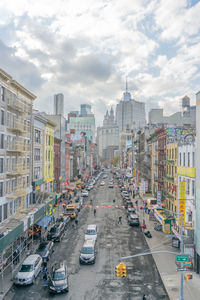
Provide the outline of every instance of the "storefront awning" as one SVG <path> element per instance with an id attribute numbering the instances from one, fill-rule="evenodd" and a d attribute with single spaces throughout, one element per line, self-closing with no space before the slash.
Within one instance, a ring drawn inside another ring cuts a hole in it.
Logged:
<path id="1" fill-rule="evenodd" d="M 43 227 L 47 227 L 51 221 L 52 217 L 53 216 L 48 216 L 47 215 L 43 216 L 37 223 L 36 221 L 36 225 Z"/>

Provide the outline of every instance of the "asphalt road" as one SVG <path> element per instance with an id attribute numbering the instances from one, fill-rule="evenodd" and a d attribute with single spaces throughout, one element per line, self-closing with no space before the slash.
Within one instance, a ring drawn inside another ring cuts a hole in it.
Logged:
<path id="1" fill-rule="evenodd" d="M 37 278 L 35 284 L 27 287 L 13 287 L 6 297 L 5 300 L 39 300 L 48 299 L 89 300 L 100 299 L 111 300 L 127 300 L 131 299 L 138 300 L 142 299 L 143 294 L 149 295 L 147 299 L 169 299 L 167 295 L 156 266 L 151 255 L 130 259 L 126 261 L 127 269 L 127 278 L 117 278 L 115 274 L 115 267 L 120 261 L 120 257 L 132 255 L 142 252 L 147 251 L 148 247 L 140 228 L 135 227 L 131 227 L 127 224 L 126 211 L 122 206 L 122 199 L 118 188 L 108 189 L 108 178 L 105 186 L 96 187 L 91 191 L 88 199 L 86 199 L 84 204 L 89 204 L 91 198 L 94 206 L 99 206 L 96 216 L 94 218 L 93 209 L 84 206 L 79 214 L 79 222 L 77 228 L 68 228 L 61 242 L 55 244 L 54 251 L 48 264 L 50 264 L 56 261 L 65 260 L 67 264 L 69 273 L 69 291 L 67 294 L 55 295 L 49 295 L 46 287 L 43 287 L 43 282 L 40 274 Z M 84 232 L 88 224 L 97 224 L 98 228 L 97 257 L 95 265 L 79 265 L 79 253 L 84 241 Z M 122 215 L 122 225 L 118 224 L 118 217 Z M 117 200 L 113 206 L 113 199 Z M 119 206 L 116 209 L 115 205 Z"/>

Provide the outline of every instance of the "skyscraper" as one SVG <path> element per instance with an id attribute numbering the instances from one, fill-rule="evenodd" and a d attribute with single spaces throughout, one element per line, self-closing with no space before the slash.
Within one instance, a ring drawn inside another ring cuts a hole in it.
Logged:
<path id="1" fill-rule="evenodd" d="M 123 99 L 117 104 L 116 111 L 116 120 L 117 124 L 119 127 L 119 133 L 125 132 L 127 128 L 131 129 L 132 128 L 139 128 L 143 127 L 146 123 L 145 112 L 145 104 L 142 102 L 137 101 L 133 99 L 131 99 L 131 95 L 128 91 L 128 88 L 126 84 L 126 92 L 123 93 Z"/>
<path id="2" fill-rule="evenodd" d="M 54 95 L 54 115 L 63 115 L 64 111 L 64 95 L 62 93 Z"/>
<path id="3" fill-rule="evenodd" d="M 91 105 L 87 104 L 81 104 L 81 108 L 80 115 L 84 117 L 85 117 L 89 114 L 93 114 L 91 112 Z"/>

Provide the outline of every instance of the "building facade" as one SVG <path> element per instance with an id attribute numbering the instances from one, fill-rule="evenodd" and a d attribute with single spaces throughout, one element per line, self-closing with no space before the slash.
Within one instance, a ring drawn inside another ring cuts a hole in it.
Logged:
<path id="1" fill-rule="evenodd" d="M 74 133 L 78 135 L 80 135 L 83 133 L 85 133 L 89 141 L 93 143 L 95 142 L 95 128 L 96 130 L 95 123 L 95 118 L 93 114 L 92 115 L 84 117 L 80 117 L 82 116 L 76 117 L 70 116 L 69 121 L 68 127 L 68 131 L 74 130 Z"/>
<path id="2" fill-rule="evenodd" d="M 32 186 L 31 151 L 32 129 L 32 124 L 31 120 L 32 116 L 32 104 L 36 97 L 17 82 L 9 75 L 4 71 L 0 69 L 0 96 L 1 116 L 0 120 L 1 124 L 0 131 L 0 223 L 9 217 L 27 208 L 31 204 Z"/>
<path id="3" fill-rule="evenodd" d="M 64 113 L 64 95 L 60 93 L 61 94 L 58 94 L 54 95 L 54 115 L 63 115 Z"/>
<path id="4" fill-rule="evenodd" d="M 32 176 L 33 192 L 33 203 L 38 203 L 42 202 L 44 193 L 45 191 L 44 168 L 44 153 L 45 131 L 45 126 L 47 122 L 47 120 L 39 113 L 35 111 L 33 114 L 33 153 L 32 158 L 33 172 Z"/>
<path id="5" fill-rule="evenodd" d="M 54 136 L 54 180 L 56 187 L 56 191 L 58 194 L 61 190 L 61 139 L 58 138 Z"/>
<path id="6" fill-rule="evenodd" d="M 86 117 L 88 115 L 92 114 L 91 109 L 91 105 L 87 104 L 81 104 L 80 109 L 80 114 L 82 117 Z"/>
<path id="7" fill-rule="evenodd" d="M 114 151 L 119 149 L 119 129 L 114 119 L 114 112 L 112 108 L 111 107 L 110 113 L 107 111 L 103 121 L 103 126 L 97 128 L 97 135 L 98 153 L 100 157 L 104 160 L 111 160 L 111 162 L 114 155 Z"/>
<path id="8" fill-rule="evenodd" d="M 116 109 L 116 121 L 119 128 L 119 133 L 126 131 L 127 127 L 129 129 L 137 128 L 136 129 L 142 128 L 144 127 L 146 123 L 145 110 L 145 104 L 142 102 L 137 101 L 133 99 L 131 99 L 131 94 L 127 92 L 126 91 L 123 95 L 123 99 L 117 104 Z"/>
<path id="9" fill-rule="evenodd" d="M 56 125 L 52 122 L 49 119 L 45 126 L 45 133 L 44 152 L 44 173 L 45 187 L 45 191 L 51 193 L 53 192 L 54 185 L 54 130 Z"/>

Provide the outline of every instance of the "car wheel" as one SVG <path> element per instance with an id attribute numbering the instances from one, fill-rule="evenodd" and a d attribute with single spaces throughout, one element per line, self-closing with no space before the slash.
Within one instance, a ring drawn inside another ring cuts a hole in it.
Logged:
<path id="1" fill-rule="evenodd" d="M 34 275 L 32 282 L 32 284 L 35 284 L 36 279 Z"/>

